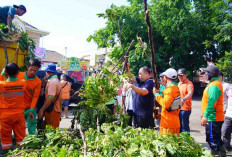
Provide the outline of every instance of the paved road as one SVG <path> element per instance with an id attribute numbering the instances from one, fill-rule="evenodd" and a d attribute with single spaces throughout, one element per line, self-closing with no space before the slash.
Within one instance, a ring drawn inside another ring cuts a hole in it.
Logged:
<path id="1" fill-rule="evenodd" d="M 200 120 L 201 112 L 201 97 L 194 97 L 192 103 L 192 111 L 190 117 L 190 127 L 191 133 L 190 131 L 191 136 L 193 136 L 197 142 L 201 143 L 202 145 L 202 147 L 207 147 L 208 149 L 208 144 L 206 142 L 205 129 L 202 125 L 201 127 L 201 118 Z"/>

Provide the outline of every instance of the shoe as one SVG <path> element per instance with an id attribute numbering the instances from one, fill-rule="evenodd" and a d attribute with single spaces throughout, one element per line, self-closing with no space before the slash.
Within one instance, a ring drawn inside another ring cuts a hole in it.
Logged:
<path id="1" fill-rule="evenodd" d="M 224 145 L 222 146 L 221 147 L 219 151 L 219 156 L 222 157 L 226 157 L 226 149 Z"/>
<path id="2" fill-rule="evenodd" d="M 226 151 L 228 152 L 232 152 L 232 147 L 230 145 L 229 147 L 225 147 Z"/>
<path id="3" fill-rule="evenodd" d="M 68 119 L 70 117 L 67 116 L 64 118 Z"/>

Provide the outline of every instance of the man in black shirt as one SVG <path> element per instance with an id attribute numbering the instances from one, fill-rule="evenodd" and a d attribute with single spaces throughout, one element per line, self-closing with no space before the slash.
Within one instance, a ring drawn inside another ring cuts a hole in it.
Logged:
<path id="1" fill-rule="evenodd" d="M 153 79 L 152 79 L 151 75 L 151 71 L 150 69 L 146 67 L 142 67 L 139 71 L 139 77 L 135 77 L 138 86 L 134 86 L 133 84 L 128 84 L 125 88 L 125 90 L 132 88 L 135 92 L 136 93 L 134 97 L 133 98 L 133 103 L 134 119 L 133 117 L 134 126 L 135 128 L 139 127 L 144 128 L 153 128 L 154 126 L 153 112 L 154 106 L 154 97 L 152 89 L 153 89 L 154 85 Z"/>

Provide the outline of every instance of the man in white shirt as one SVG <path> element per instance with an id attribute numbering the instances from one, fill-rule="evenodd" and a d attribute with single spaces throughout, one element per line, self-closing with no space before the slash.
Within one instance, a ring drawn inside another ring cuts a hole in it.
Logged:
<path id="1" fill-rule="evenodd" d="M 128 85 L 124 85 L 124 87 L 122 91 L 122 102 L 125 110 L 130 118 L 128 124 L 130 126 L 132 126 L 132 120 L 134 115 L 133 108 L 133 98 L 135 94 L 135 91 L 131 88 L 129 88 L 126 92 L 124 88 Z M 135 81 L 130 80 L 132 81 L 129 82 L 131 83 L 136 86 L 136 85 Z"/>
<path id="2" fill-rule="evenodd" d="M 228 97 L 228 105 L 226 110 L 224 123 L 222 129 L 222 138 L 224 143 L 227 150 L 230 151 L 232 150 L 232 148 L 230 144 L 231 139 L 232 127 L 232 85 L 230 84 L 227 88 L 225 92 L 226 92 L 226 96 Z"/>
<path id="3" fill-rule="evenodd" d="M 224 82 L 223 74 L 220 70 L 219 74 L 219 78 L 222 83 L 223 87 L 223 105 L 224 113 L 225 113 L 227 108 L 228 102 L 227 95 L 226 94 L 226 90 L 229 85 L 229 83 Z"/>

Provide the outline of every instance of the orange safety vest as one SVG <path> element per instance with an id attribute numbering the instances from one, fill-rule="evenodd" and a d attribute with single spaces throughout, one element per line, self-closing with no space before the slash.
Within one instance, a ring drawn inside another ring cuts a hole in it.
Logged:
<path id="1" fill-rule="evenodd" d="M 10 81 L 6 80 L 8 81 L 1 81 L 0 83 L 0 87 L 1 95 L 0 93 L 1 98 L 0 113 L 1 114 L 0 116 L 1 118 L 5 118 L 15 114 L 23 113 L 25 108 L 24 101 L 24 93 L 26 88 L 26 84 L 25 81 L 21 80 Z"/>
<path id="2" fill-rule="evenodd" d="M 180 95 L 180 92 L 178 87 L 176 83 L 171 83 L 170 85 L 166 86 L 166 87 L 163 91 L 163 98 L 160 94 L 156 95 L 156 99 L 158 103 L 162 106 L 161 116 L 160 127 L 173 129 L 174 128 L 180 128 L 180 124 L 179 115 L 180 110 L 179 109 L 174 111 L 168 112 L 167 110 L 170 106 L 174 100 L 174 99 Z"/>
<path id="3" fill-rule="evenodd" d="M 202 103 L 201 108 L 202 106 L 202 114 L 203 116 L 205 112 L 207 107 L 209 98 L 208 91 L 211 86 L 216 86 L 220 89 L 221 93 L 221 94 L 218 98 L 218 100 L 214 102 L 213 108 L 215 109 L 214 113 L 215 111 L 215 117 L 213 118 L 216 118 L 216 121 L 224 121 L 223 103 L 223 87 L 220 81 L 219 80 L 215 80 L 215 81 L 210 82 L 208 86 L 205 89 L 203 93 Z M 214 120 L 208 119 L 208 121 L 212 121 Z"/>

